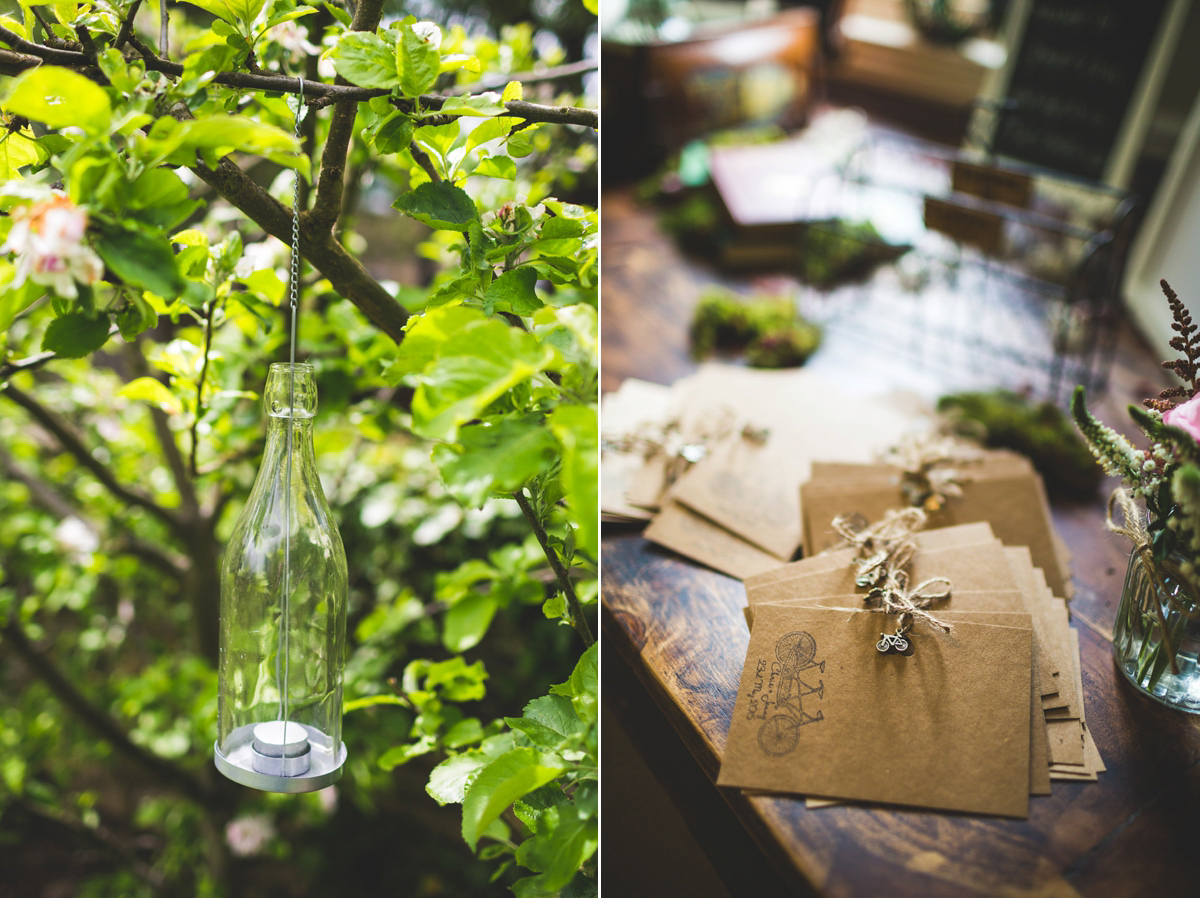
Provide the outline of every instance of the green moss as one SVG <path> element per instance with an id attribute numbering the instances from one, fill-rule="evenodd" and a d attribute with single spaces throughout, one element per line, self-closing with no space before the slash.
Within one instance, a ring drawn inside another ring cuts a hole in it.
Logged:
<path id="1" fill-rule="evenodd" d="M 797 257 L 798 276 L 807 283 L 826 290 L 840 283 L 868 276 L 878 265 L 894 261 L 910 249 L 908 245 L 894 245 L 887 243 L 869 221 L 852 221 L 840 219 L 809 222 L 801 232 Z"/>
<path id="2" fill-rule="evenodd" d="M 942 397 L 937 404 L 938 411 L 954 419 L 975 422 L 985 430 L 984 444 L 992 448 L 1007 448 L 1027 456 L 1042 475 L 1050 494 L 1069 500 L 1085 501 L 1093 499 L 1104 474 L 1085 442 L 1081 439 L 1062 411 L 1051 402 L 1038 403 L 1009 391 L 998 390 L 992 392 L 955 394 Z"/>
<path id="3" fill-rule="evenodd" d="M 791 300 L 783 297 L 763 296 L 746 300 L 723 288 L 711 288 L 705 292 L 695 310 L 690 328 L 691 351 L 694 358 L 703 359 L 716 352 L 728 355 L 744 352 L 747 362 L 754 367 L 795 367 L 803 364 L 820 345 L 821 335 L 819 327 L 800 316 Z"/>

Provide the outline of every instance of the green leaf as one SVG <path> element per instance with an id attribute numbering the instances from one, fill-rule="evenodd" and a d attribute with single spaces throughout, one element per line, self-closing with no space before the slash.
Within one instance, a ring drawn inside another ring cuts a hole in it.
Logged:
<path id="1" fill-rule="evenodd" d="M 53 66 L 42 66 L 24 73 L 17 78 L 4 107 L 9 113 L 23 116 L 55 128 L 77 126 L 94 135 L 106 133 L 112 114 L 111 103 L 105 90 L 90 80 L 67 69 Z"/>
<path id="2" fill-rule="evenodd" d="M 266 5 L 267 0 L 186 0 L 190 3 L 232 24 L 242 24 L 248 28 Z"/>
<path id="3" fill-rule="evenodd" d="M 417 757 L 433 751 L 437 746 L 437 738 L 427 734 L 420 737 L 416 743 L 392 747 L 379 758 L 379 764 L 382 769 L 389 771 Z"/>
<path id="4" fill-rule="evenodd" d="M 153 238 L 138 231 L 117 227 L 108 227 L 103 230 L 96 242 L 96 250 L 107 266 L 127 284 L 145 289 L 168 300 L 173 299 L 183 292 L 186 283 L 178 271 L 174 254 L 165 240 Z"/>
<path id="5" fill-rule="evenodd" d="M 576 712 L 585 723 L 594 723 L 596 719 L 596 712 L 598 685 L 597 644 L 592 644 L 581 657 L 568 681 L 551 687 L 551 694 L 567 696 L 571 699 Z"/>
<path id="6" fill-rule="evenodd" d="M 488 92 L 481 94 L 447 98 L 439 110 L 438 114 L 452 114 L 482 117 L 492 117 L 506 114 L 508 110 L 500 101 L 500 94 L 493 92 Z"/>
<path id="7" fill-rule="evenodd" d="M 485 320 L 480 310 L 458 306 L 448 306 L 429 310 L 424 315 L 411 317 L 406 327 L 405 339 L 401 343 L 396 360 L 388 366 L 383 375 L 389 385 L 396 386 L 406 376 L 424 371 L 434 360 L 443 344 L 453 335 L 472 323 Z"/>
<path id="8" fill-rule="evenodd" d="M 448 758 L 437 766 L 431 773 L 426 788 L 427 793 L 442 806 L 451 803 L 461 803 L 464 799 L 467 787 L 477 772 L 487 765 L 488 760 L 482 753 L 466 752 Z"/>
<path id="9" fill-rule="evenodd" d="M 162 382 L 151 376 L 142 376 L 122 386 L 117 395 L 128 399 L 144 401 L 157 406 L 169 414 L 176 414 L 182 412 L 182 403 Z"/>
<path id="10" fill-rule="evenodd" d="M 331 54 L 337 73 L 352 83 L 362 87 L 377 89 L 389 89 L 402 84 L 396 61 L 396 52 L 377 34 L 365 32 L 346 32 L 340 39 Z"/>
<path id="11" fill-rule="evenodd" d="M 462 719 L 448 728 L 443 736 L 443 743 L 445 747 L 457 749 L 470 744 L 478 742 L 483 738 L 484 732 L 481 724 L 478 718 L 471 717 Z"/>
<path id="12" fill-rule="evenodd" d="M 400 196 L 393 205 L 402 212 L 436 229 L 466 231 L 470 222 L 478 220 L 478 213 L 474 201 L 463 189 L 446 182 L 433 183 L 427 182 Z"/>
<path id="13" fill-rule="evenodd" d="M 37 145 L 31 137 L 27 136 L 21 131 L 4 131 L 0 136 L 0 180 L 20 179 L 18 168 L 36 164 L 40 158 Z"/>
<path id="14" fill-rule="evenodd" d="M 537 834 L 522 844 L 517 854 L 517 862 L 544 875 L 538 878 L 538 887 L 548 894 L 554 894 L 569 882 L 579 869 L 596 851 L 598 844 L 598 827 L 596 821 L 583 819 L 570 806 L 549 809 L 540 819 Z"/>
<path id="15" fill-rule="evenodd" d="M 478 593 L 472 593 L 448 609 L 444 621 L 443 644 L 450 652 L 462 652 L 474 647 L 482 640 L 497 610 L 496 600 L 491 596 Z"/>
<path id="16" fill-rule="evenodd" d="M 526 705 L 523 716 L 519 718 L 505 718 L 505 722 L 513 729 L 521 731 L 537 746 L 548 749 L 556 749 L 565 742 L 582 734 L 583 725 L 573 706 L 572 700 L 566 696 L 551 694 L 533 700 Z"/>
<path id="17" fill-rule="evenodd" d="M 473 324 L 448 339 L 441 347 L 436 360 L 424 373 L 412 403 L 413 429 L 420 435 L 443 440 L 454 439 L 458 426 L 477 417 L 493 401 L 543 368 L 553 357 L 552 350 L 541 345 L 532 335 L 514 328 L 499 320 L 491 319 Z"/>
<path id="18" fill-rule="evenodd" d="M 400 696 L 389 694 L 381 694 L 383 695 L 366 696 L 344 702 L 343 713 L 347 713 L 358 710 L 381 705 L 398 705 L 410 708 L 410 703 Z"/>
<path id="19" fill-rule="evenodd" d="M 501 755 L 479 771 L 466 790 L 463 802 L 462 834 L 469 847 L 473 850 L 486 827 L 516 800 L 560 776 L 566 770 L 557 759 L 546 758 L 532 748 L 518 748 Z"/>
<path id="20" fill-rule="evenodd" d="M 72 311 L 52 321 L 45 332 L 41 346 L 43 350 L 53 351 L 62 358 L 83 358 L 104 345 L 109 336 L 110 322 L 107 316 L 94 318 L 78 311 Z"/>
<path id="21" fill-rule="evenodd" d="M 581 0 L 584 6 L 591 14 L 596 15 L 598 14 L 598 0 Z"/>
<path id="22" fill-rule="evenodd" d="M 433 457 L 451 494 L 468 506 L 480 507 L 493 492 L 511 493 L 527 484 L 556 454 L 557 444 L 540 413 L 519 417 L 500 417 L 459 428 L 457 445 L 435 447 Z"/>
<path id="23" fill-rule="evenodd" d="M 27 280 L 19 287 L 11 286 L 10 279 L 13 272 L 13 265 L 5 260 L 0 259 L 0 268 L 4 273 L 4 283 L 0 284 L 0 332 L 6 331 L 11 323 L 16 317 L 44 294 L 44 288 Z"/>
<path id="24" fill-rule="evenodd" d="M 445 698 L 451 701 L 470 701 L 482 699 L 485 694 L 484 682 L 488 677 L 481 660 L 468 665 L 461 657 L 454 657 L 445 661 L 431 663 L 426 674 L 425 685 L 428 690 L 440 689 Z"/>
<path id="25" fill-rule="evenodd" d="M 556 409 L 549 418 L 550 427 L 562 446 L 563 454 L 561 478 L 571 519 L 578 529 L 580 545 L 595 559 L 598 554 L 598 429 L 596 409 L 592 406 L 564 405 Z"/>
<path id="26" fill-rule="evenodd" d="M 489 313 L 495 310 L 510 311 L 518 315 L 530 315 L 543 306 L 543 302 L 537 297 L 534 288 L 537 278 L 537 272 L 530 268 L 521 267 L 506 272 L 492 282 L 485 294 L 485 310 Z"/>
<path id="27" fill-rule="evenodd" d="M 400 152 L 408 148 L 411 143 L 414 132 L 414 125 L 411 117 L 402 112 L 396 112 L 379 125 L 374 136 L 374 144 L 378 152 L 385 154 L 392 154 Z"/>
<path id="28" fill-rule="evenodd" d="M 439 49 L 441 30 L 431 23 L 423 22 L 415 25 L 405 24 L 401 26 L 401 38 L 395 49 L 395 68 L 399 73 L 401 90 L 406 96 L 416 97 L 433 87 L 441 71 L 441 63 Z"/>
<path id="29" fill-rule="evenodd" d="M 485 157 L 481 160 L 472 173 L 475 175 L 493 177 L 509 180 L 515 180 L 517 173 L 516 163 L 510 157 L 503 155 Z"/>
<path id="30" fill-rule="evenodd" d="M 508 117 L 499 117 L 486 120 L 475 127 L 467 136 L 465 145 L 468 152 L 478 146 L 491 140 L 506 136 L 515 125 L 520 123 L 519 119 L 510 116 Z"/>

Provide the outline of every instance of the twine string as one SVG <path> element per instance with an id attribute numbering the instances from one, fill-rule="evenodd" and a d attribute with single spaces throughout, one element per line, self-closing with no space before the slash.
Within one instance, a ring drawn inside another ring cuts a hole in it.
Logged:
<path id="1" fill-rule="evenodd" d="M 924 509 L 916 507 L 889 510 L 876 524 L 869 524 L 860 514 L 838 515 L 832 522 L 833 529 L 843 538 L 843 543 L 835 548 L 855 548 L 857 555 L 854 564 L 856 571 L 856 585 L 869 589 L 864 599 L 874 612 L 899 615 L 896 637 L 905 635 L 918 620 L 943 632 L 951 632 L 952 627 L 927 611 L 933 603 L 951 597 L 952 583 L 947 577 L 931 577 L 910 588 L 907 568 L 917 551 L 915 536 L 924 526 L 928 519 Z"/>
<path id="2" fill-rule="evenodd" d="M 645 422 L 637 430 L 615 437 L 605 437 L 602 442 L 602 450 L 629 453 L 638 453 L 648 460 L 660 454 L 666 461 L 665 482 L 669 487 L 694 464 L 702 460 L 718 445 L 736 437 L 755 445 L 763 445 L 771 434 L 769 429 L 741 421 L 731 409 L 725 407 L 717 410 L 686 427 L 679 417 L 673 417 L 662 423 Z"/>
<path id="3" fill-rule="evenodd" d="M 961 470 L 961 466 L 977 463 L 983 459 L 983 453 L 977 448 L 945 434 L 926 434 L 907 437 L 881 455 L 880 460 L 898 469 L 901 476 L 901 488 L 907 504 L 921 508 L 928 512 L 936 512 L 944 506 L 949 498 L 962 496 L 962 485 L 971 480 L 971 474 Z"/>

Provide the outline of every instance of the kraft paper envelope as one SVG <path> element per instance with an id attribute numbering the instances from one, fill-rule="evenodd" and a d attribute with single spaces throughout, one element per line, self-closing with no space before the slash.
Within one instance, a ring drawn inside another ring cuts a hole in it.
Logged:
<path id="1" fill-rule="evenodd" d="M 942 509 L 930 515 L 926 530 L 986 519 L 997 536 L 1004 544 L 1030 546 L 1034 565 L 1045 571 L 1049 585 L 1056 595 L 1071 596 L 1070 572 L 1061 549 L 1061 540 L 1054 528 L 1041 479 L 1026 458 L 1010 452 L 992 451 L 984 453 L 978 462 L 954 466 L 968 478 L 961 484 L 962 496 L 950 497 Z M 846 463 L 814 467 L 813 476 L 801 486 L 805 555 L 813 555 L 842 541 L 830 525 L 836 515 L 857 512 L 875 522 L 888 510 L 907 505 L 900 487 L 900 473 L 885 465 L 863 465 L 857 476 Z"/>
<path id="2" fill-rule="evenodd" d="M 1031 629 L 959 621 L 951 634 L 923 638 L 910 656 L 878 653 L 879 614 L 767 605 L 758 608 L 717 784 L 759 790 L 1018 817 L 1027 816 L 1030 781 L 1030 715 Z"/>
<path id="3" fill-rule="evenodd" d="M 747 589 L 780 580 L 786 580 L 801 573 L 823 570 L 830 570 L 848 565 L 855 555 L 855 549 L 845 549 L 832 551 L 781 566 L 746 579 Z M 961 526 L 917 533 L 915 537 L 918 552 L 995 541 L 990 527 L 985 521 Z"/>
<path id="4" fill-rule="evenodd" d="M 618 441 L 630 437 L 647 428 L 653 429 L 672 416 L 672 405 L 679 401 L 675 388 L 627 377 L 621 384 L 618 390 L 604 395 L 601 405 L 600 428 L 604 441 Z M 630 484 L 647 462 L 642 452 L 607 449 L 602 453 L 601 507 L 602 513 L 633 519 L 648 519 L 651 515 L 647 510 L 629 502 L 626 493 Z"/>
<path id="5" fill-rule="evenodd" d="M 833 456 L 852 461 L 867 461 L 877 452 L 893 444 L 917 423 L 911 416 L 878 402 L 854 396 L 807 372 L 764 372 L 725 366 L 706 366 L 693 379 L 689 412 L 702 403 L 730 405 L 747 420 L 770 429 L 764 444 L 743 440 L 726 442 L 691 468 L 674 486 L 672 497 L 786 562 L 801 545 L 802 535 L 798 488 L 808 476 L 812 459 Z"/>
<path id="6" fill-rule="evenodd" d="M 1016 591 L 1019 587 L 1001 545 L 995 542 L 966 547 L 916 552 L 909 566 L 909 582 L 914 586 L 931 577 L 947 577 L 952 585 L 952 591 Z M 855 570 L 848 565 L 830 570 L 825 570 L 761 584 L 747 582 L 747 600 L 752 605 L 762 602 L 779 602 L 805 596 L 840 595 L 862 591 L 855 587 Z M 793 570 L 803 569 L 804 561 L 792 565 Z M 1024 610 L 1022 606 L 1012 610 Z"/>
<path id="7" fill-rule="evenodd" d="M 678 553 L 739 579 L 773 569 L 779 565 L 779 559 L 743 540 L 718 525 L 680 504 L 669 501 L 653 520 L 645 532 L 646 538 Z"/>

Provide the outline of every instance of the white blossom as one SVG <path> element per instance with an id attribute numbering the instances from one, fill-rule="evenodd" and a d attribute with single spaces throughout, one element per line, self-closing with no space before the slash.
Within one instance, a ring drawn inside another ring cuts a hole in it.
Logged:
<path id="1" fill-rule="evenodd" d="M 12 225 L 6 242 L 0 248 L 0 253 L 17 252 L 16 270 L 12 285 L 17 288 L 28 280 L 49 287 L 62 298 L 75 298 L 77 294 L 76 281 L 89 285 L 99 280 L 105 270 L 102 261 L 83 240 L 87 226 L 87 213 L 61 192 L 56 191 L 47 199 L 31 205 L 15 207 L 11 213 Z"/>
<path id="2" fill-rule="evenodd" d="M 275 826 L 271 818 L 265 815 L 248 815 L 231 820 L 226 827 L 226 840 L 233 854 L 243 857 L 259 854 L 276 834 Z"/>

